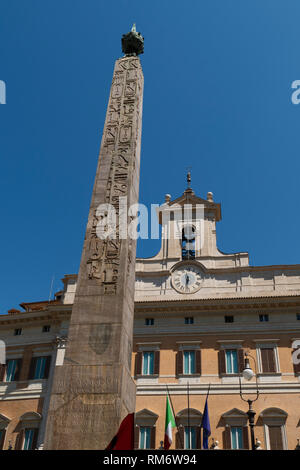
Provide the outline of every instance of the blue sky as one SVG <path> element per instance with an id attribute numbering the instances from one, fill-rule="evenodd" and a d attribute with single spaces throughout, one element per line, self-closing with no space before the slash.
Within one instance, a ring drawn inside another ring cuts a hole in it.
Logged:
<path id="1" fill-rule="evenodd" d="M 7 105 L 0 105 L 1 242 L 0 287 L 0 314 L 22 302 L 48 299 L 52 275 L 55 275 L 54 290 L 61 289 L 60 279 L 67 273 L 75 273 L 78 269 L 111 81 L 114 61 L 122 56 L 120 42 L 122 34 L 128 32 L 134 21 L 145 38 L 145 53 L 141 57 L 145 80 L 141 166 L 140 203 L 162 203 L 167 192 L 175 198 L 185 190 L 186 166 L 192 166 L 192 188 L 201 196 L 212 190 L 216 201 L 221 202 L 223 219 L 217 226 L 218 246 L 223 252 L 249 251 L 251 265 L 300 264 L 299 244 L 299 137 L 300 107 L 291 103 L 291 83 L 300 78 L 299 45 L 300 4 L 298 0 L 204 0 L 143 0 L 119 0 L 112 2 L 97 0 L 2 0 L 0 20 L 0 77 L 7 85 Z M 142 241 L 138 247 L 138 256 L 152 256 L 158 251 L 159 241 Z"/>

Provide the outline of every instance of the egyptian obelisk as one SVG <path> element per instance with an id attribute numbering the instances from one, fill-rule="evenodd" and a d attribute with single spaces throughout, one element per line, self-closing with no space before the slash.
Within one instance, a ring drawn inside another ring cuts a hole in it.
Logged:
<path id="1" fill-rule="evenodd" d="M 115 237 L 99 237 L 99 223 L 103 227 L 107 213 L 98 209 L 105 203 L 114 208 L 118 217 L 121 211 L 119 202 L 127 199 L 128 207 L 138 202 L 143 90 L 143 73 L 138 55 L 142 53 L 144 44 L 143 38 L 133 25 L 132 31 L 122 37 L 122 49 L 125 55 L 116 61 L 114 71 L 95 181 L 93 190 L 74 303 L 71 316 L 66 351 L 63 365 L 55 367 L 54 378 L 47 421 L 44 449 L 86 450 L 91 449 L 104 449 L 116 433 L 122 418 L 135 410 L 135 387 L 130 371 L 133 328 L 136 241 L 120 235 L 117 221 Z"/>

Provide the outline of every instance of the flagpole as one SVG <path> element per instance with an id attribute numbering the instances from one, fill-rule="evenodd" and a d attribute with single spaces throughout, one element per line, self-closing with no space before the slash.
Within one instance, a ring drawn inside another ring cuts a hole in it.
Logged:
<path id="1" fill-rule="evenodd" d="M 187 382 L 187 391 L 188 407 L 188 446 L 189 450 L 191 448 L 190 443 L 190 413 L 189 396 L 189 382 Z"/>
<path id="2" fill-rule="evenodd" d="M 205 403 L 209 395 L 211 384 L 210 382 L 209 384 L 208 391 L 207 392 L 205 401 Z M 202 428 L 203 415 L 202 414 L 200 429 Z"/>
<path id="3" fill-rule="evenodd" d="M 174 418 L 176 426 L 178 433 L 179 438 L 181 447 L 183 449 L 184 447 L 182 442 L 180 433 L 179 428 L 177 422 L 177 418 L 175 414 L 172 401 L 171 396 L 169 392 L 168 385 L 166 384 L 167 393 L 170 400 L 170 402 Z"/>
<path id="4" fill-rule="evenodd" d="M 204 435 L 203 433 L 202 444 L 201 441 L 201 429 L 203 425 L 203 416 L 205 415 L 202 415 L 200 429 L 200 448 L 202 448 L 202 446 L 204 439 Z M 205 404 L 206 404 L 209 394 L 211 385 L 211 383 L 209 383 L 209 385 L 208 390 L 206 395 Z M 203 432 L 204 434 L 204 429 Z"/>

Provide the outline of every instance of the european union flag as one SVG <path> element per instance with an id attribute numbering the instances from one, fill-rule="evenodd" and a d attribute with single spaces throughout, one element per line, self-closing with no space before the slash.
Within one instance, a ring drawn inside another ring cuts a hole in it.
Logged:
<path id="1" fill-rule="evenodd" d="M 209 419 L 208 408 L 207 397 L 206 400 L 203 415 L 202 419 L 203 437 L 203 449 L 208 449 L 208 438 L 211 434 L 210 422 Z"/>

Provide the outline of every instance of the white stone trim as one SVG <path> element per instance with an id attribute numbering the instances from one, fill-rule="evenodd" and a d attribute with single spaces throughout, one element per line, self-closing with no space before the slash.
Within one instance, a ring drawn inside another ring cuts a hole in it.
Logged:
<path id="1" fill-rule="evenodd" d="M 136 346 L 138 346 L 138 351 L 140 352 L 144 352 L 159 351 L 160 349 L 160 345 L 161 343 L 150 342 L 148 343 L 136 343 Z"/>
<path id="2" fill-rule="evenodd" d="M 286 428 L 285 424 L 278 425 L 282 428 L 281 429 L 282 436 L 283 448 L 284 450 L 288 450 L 288 445 L 287 441 Z M 266 446 L 266 450 L 271 450 L 270 447 L 269 427 L 268 425 L 264 423 L 264 433 Z"/>
<path id="3" fill-rule="evenodd" d="M 277 343 L 274 341 L 280 341 L 278 340 L 260 340 L 263 342 L 258 342 L 257 341 L 256 346 L 257 368 L 258 370 L 257 374 L 265 374 L 262 369 L 261 349 L 266 348 L 273 348 L 274 352 L 275 365 L 276 369 L 276 373 L 272 375 L 280 374 L 280 367 L 278 349 Z"/>

